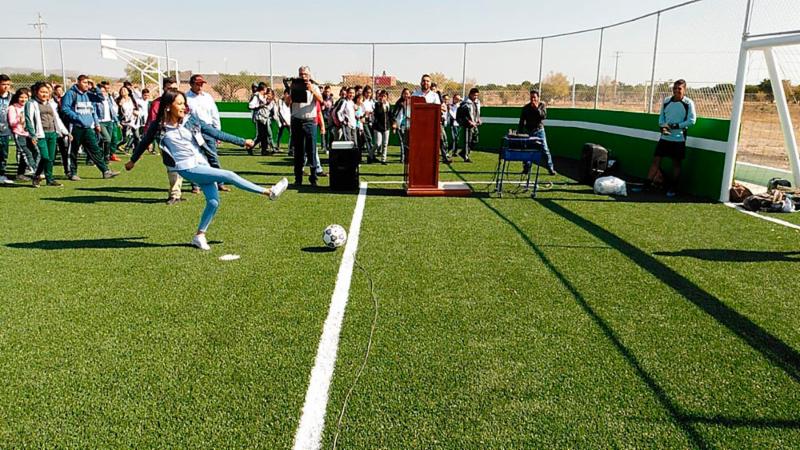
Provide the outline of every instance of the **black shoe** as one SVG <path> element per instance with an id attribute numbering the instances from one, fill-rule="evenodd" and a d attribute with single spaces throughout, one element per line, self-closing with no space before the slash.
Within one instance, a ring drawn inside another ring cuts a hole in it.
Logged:
<path id="1" fill-rule="evenodd" d="M 302 186 L 303 185 L 302 181 L 295 181 L 293 184 L 294 187 L 298 187 L 298 188 Z"/>
<path id="2" fill-rule="evenodd" d="M 268 156 L 270 153 L 266 150 L 262 150 L 260 153 L 261 156 Z"/>
<path id="3" fill-rule="evenodd" d="M 549 175 L 553 175 L 554 176 L 559 174 L 553 169 L 548 169 L 548 173 Z"/>
<path id="4" fill-rule="evenodd" d="M 254 152 L 251 150 L 247 150 L 247 154 L 250 156 L 254 156 Z"/>
<path id="5" fill-rule="evenodd" d="M 471 159 L 467 157 L 468 158 L 464 158 L 464 162 L 468 163 L 472 163 L 472 160 Z"/>
<path id="6" fill-rule="evenodd" d="M 309 183 L 311 187 L 317 187 L 318 185 L 316 180 L 312 180 L 314 181 L 310 181 Z"/>

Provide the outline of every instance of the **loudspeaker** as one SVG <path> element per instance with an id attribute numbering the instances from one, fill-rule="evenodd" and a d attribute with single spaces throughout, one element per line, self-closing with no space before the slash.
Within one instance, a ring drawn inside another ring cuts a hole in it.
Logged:
<path id="1" fill-rule="evenodd" d="M 583 145 L 579 169 L 579 179 L 581 183 L 592 186 L 595 180 L 601 176 L 608 168 L 608 151 L 600 145 L 589 143 Z"/>
<path id="2" fill-rule="evenodd" d="M 356 148 L 354 143 L 349 141 L 342 142 L 334 142 L 329 153 L 329 174 L 330 186 L 332 190 L 354 190 L 359 188 L 359 165 L 361 161 L 361 152 Z"/>

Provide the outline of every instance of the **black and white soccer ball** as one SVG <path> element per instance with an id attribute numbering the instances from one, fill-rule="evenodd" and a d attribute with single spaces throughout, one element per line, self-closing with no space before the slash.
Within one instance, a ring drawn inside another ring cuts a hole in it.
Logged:
<path id="1" fill-rule="evenodd" d="M 334 249 L 343 246 L 346 242 L 347 238 L 347 234 L 345 229 L 341 225 L 333 224 L 326 227 L 322 235 L 322 240 L 326 247 Z"/>

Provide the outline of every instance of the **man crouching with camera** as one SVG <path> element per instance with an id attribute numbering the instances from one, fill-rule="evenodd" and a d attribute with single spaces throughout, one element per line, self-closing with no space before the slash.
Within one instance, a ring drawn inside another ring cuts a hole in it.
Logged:
<path id="1" fill-rule="evenodd" d="M 294 150 L 294 164 L 295 186 L 301 186 L 303 181 L 304 157 L 311 166 L 309 182 L 314 187 L 317 183 L 317 171 L 315 154 L 316 148 L 315 143 L 317 132 L 317 103 L 323 101 L 319 88 L 311 78 L 310 69 L 306 65 L 299 68 L 298 78 L 290 79 L 284 79 L 284 85 L 290 93 L 291 127 L 291 137 Z"/>

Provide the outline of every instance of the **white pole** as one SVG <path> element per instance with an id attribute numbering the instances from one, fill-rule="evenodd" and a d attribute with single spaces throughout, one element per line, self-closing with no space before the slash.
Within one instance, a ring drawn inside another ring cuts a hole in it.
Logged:
<path id="1" fill-rule="evenodd" d="M 68 87 L 67 84 L 67 79 L 65 70 L 65 66 L 63 48 L 63 44 L 61 39 L 59 39 L 59 50 L 61 66 L 62 80 L 63 85 L 65 92 Z"/>
<path id="2" fill-rule="evenodd" d="M 544 43 L 545 41 L 543 37 L 540 42 L 540 51 L 539 72 L 538 81 L 539 95 L 541 100 L 543 93 L 543 87 L 542 83 L 543 79 L 542 77 L 543 69 L 543 59 Z"/>
<path id="3" fill-rule="evenodd" d="M 178 66 L 178 60 L 176 59 L 174 64 L 175 64 L 174 70 L 175 74 L 175 78 L 180 90 L 180 82 L 181 82 L 180 78 L 180 74 Z"/>
<path id="4" fill-rule="evenodd" d="M 275 89 L 273 81 L 273 60 L 272 55 L 273 57 L 272 48 L 272 42 L 269 42 L 268 46 L 269 48 L 269 68 L 270 88 Z"/>
<path id="5" fill-rule="evenodd" d="M 170 69 L 170 55 L 169 46 L 167 41 L 164 41 L 165 48 L 166 62 L 166 72 L 169 73 Z"/>
<path id="6" fill-rule="evenodd" d="M 747 57 L 748 50 L 742 45 L 740 51 L 734 96 L 732 114 L 730 122 L 728 138 L 727 149 L 725 156 L 725 163 L 723 171 L 722 184 L 720 188 L 720 201 L 725 202 L 729 201 L 729 190 L 733 184 L 736 158 L 737 154 L 739 133 L 741 124 L 742 115 L 745 92 L 745 78 L 748 64 Z"/>
<path id="7" fill-rule="evenodd" d="M 794 178 L 794 186 L 800 186 L 800 159 L 798 159 L 798 152 L 797 143 L 787 102 L 783 84 L 774 58 L 774 53 L 772 48 L 766 48 L 764 53 L 771 80 L 773 93 L 776 104 L 784 138 L 784 144 L 788 154 L 790 165 Z"/>
<path id="8" fill-rule="evenodd" d="M 598 108 L 599 99 L 600 95 L 600 77 L 602 54 L 603 46 L 604 28 L 601 28 L 600 32 L 600 36 L 598 56 L 597 70 L 596 81 L 596 93 L 594 105 L 594 109 Z"/>
<path id="9" fill-rule="evenodd" d="M 575 108 L 576 106 L 576 88 L 575 79 L 573 76 L 572 83 L 572 108 Z"/>
<path id="10" fill-rule="evenodd" d="M 163 86 L 163 75 L 161 62 L 161 58 L 157 58 L 158 81 L 158 87 L 160 95 L 164 95 Z"/>
<path id="11" fill-rule="evenodd" d="M 466 73 L 467 51 L 467 44 L 465 43 L 463 44 L 462 65 L 462 98 L 466 98 Z"/>
<path id="12" fill-rule="evenodd" d="M 653 98 L 654 96 L 656 63 L 658 46 L 660 27 L 660 21 L 661 13 L 657 13 L 657 19 L 655 33 L 654 43 L 654 47 L 651 71 L 650 88 L 650 95 L 649 100 L 647 104 L 647 113 L 652 113 L 653 109 Z"/>
<path id="13" fill-rule="evenodd" d="M 371 68 L 372 72 L 372 87 L 373 93 L 375 90 L 375 43 L 371 44 L 372 50 Z"/>

